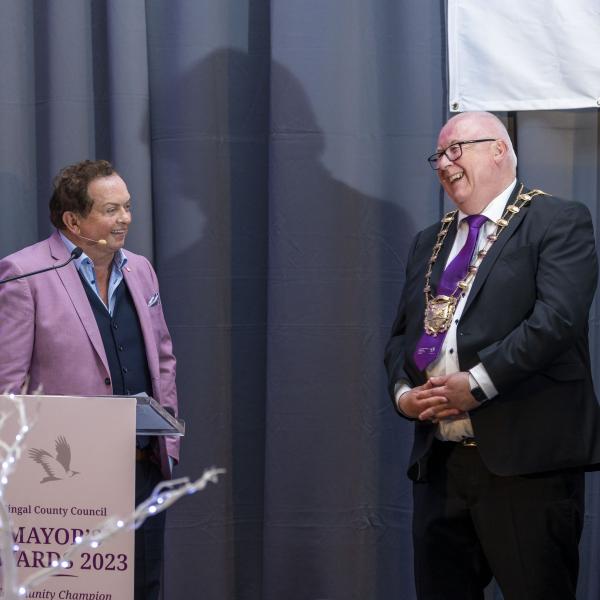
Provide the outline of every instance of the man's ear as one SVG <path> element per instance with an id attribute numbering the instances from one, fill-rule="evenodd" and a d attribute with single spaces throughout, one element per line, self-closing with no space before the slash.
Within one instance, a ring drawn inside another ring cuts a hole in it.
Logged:
<path id="1" fill-rule="evenodd" d="M 77 215 L 71 211 L 65 211 L 62 216 L 62 220 L 67 230 L 73 233 L 79 233 L 79 223 Z"/>
<path id="2" fill-rule="evenodd" d="M 494 142 L 493 149 L 493 155 L 494 159 L 498 162 L 504 158 L 508 152 L 508 148 L 506 143 L 503 139 L 499 139 Z"/>

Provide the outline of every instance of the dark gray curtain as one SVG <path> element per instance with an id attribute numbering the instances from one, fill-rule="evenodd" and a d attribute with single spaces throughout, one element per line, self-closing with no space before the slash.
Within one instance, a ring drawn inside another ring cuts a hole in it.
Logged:
<path id="1" fill-rule="evenodd" d="M 110 158 L 127 181 L 136 206 L 128 246 L 151 257 L 156 267 L 179 362 L 178 387 L 188 433 L 176 475 L 198 477 L 206 466 L 224 466 L 228 472 L 220 484 L 177 504 L 168 514 L 165 599 L 204 598 L 208 600 L 407 600 L 414 598 L 410 532 L 411 488 L 404 474 L 412 427 L 396 415 L 385 392 L 382 354 L 402 284 L 406 251 L 415 232 L 440 217 L 446 203 L 424 158 L 434 149 L 438 129 L 447 117 L 444 1 L 347 0 L 4 0 L 0 5 L 0 256 L 48 235 L 47 201 L 52 177 L 61 166 L 89 157 Z M 594 111 L 505 114 L 517 141 L 521 176 L 531 185 L 585 202 L 598 217 L 598 113 Z M 598 599 L 599 479 L 590 476 L 579 599 Z M 595 366 L 600 342 L 596 305 L 589 323 Z"/>

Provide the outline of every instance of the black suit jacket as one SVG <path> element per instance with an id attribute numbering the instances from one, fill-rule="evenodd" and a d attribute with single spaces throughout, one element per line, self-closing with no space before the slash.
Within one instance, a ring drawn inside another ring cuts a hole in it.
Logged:
<path id="1" fill-rule="evenodd" d="M 588 342 L 588 314 L 597 282 L 597 263 L 593 228 L 589 211 L 582 204 L 547 196 L 537 196 L 514 216 L 481 263 L 457 329 L 457 348 L 461 372 L 482 362 L 500 394 L 470 413 L 479 451 L 488 469 L 499 475 L 517 475 L 600 463 L 600 412 L 595 396 L 591 375 Z M 405 285 L 385 357 L 392 399 L 396 382 L 404 378 L 415 386 L 425 383 L 426 375 L 415 367 L 412 356 L 423 329 L 425 271 L 439 228 L 437 224 L 416 235 L 408 258 Z M 409 465 L 409 476 L 416 480 L 426 473 L 426 459 L 433 440 L 435 425 L 415 420 L 415 438 Z M 454 222 L 443 244 L 431 278 L 434 294 L 456 234 Z M 518 184 L 509 201 L 514 203 Z"/>

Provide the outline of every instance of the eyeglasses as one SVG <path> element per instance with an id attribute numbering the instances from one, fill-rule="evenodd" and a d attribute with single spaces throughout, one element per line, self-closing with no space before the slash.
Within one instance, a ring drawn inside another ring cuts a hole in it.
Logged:
<path id="1" fill-rule="evenodd" d="M 427 158 L 428 161 L 433 170 L 439 170 L 439 161 L 444 154 L 449 161 L 453 162 L 459 159 L 462 155 L 462 146 L 466 144 L 471 144 L 496 141 L 494 138 L 483 138 L 485 139 L 470 140 L 453 143 L 444 150 L 433 154 Z"/>

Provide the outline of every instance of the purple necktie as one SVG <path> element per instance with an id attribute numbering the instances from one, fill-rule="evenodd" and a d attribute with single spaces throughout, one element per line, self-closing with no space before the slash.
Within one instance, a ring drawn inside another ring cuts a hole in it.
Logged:
<path id="1" fill-rule="evenodd" d="M 476 246 L 480 228 L 488 219 L 483 215 L 469 215 L 464 220 L 469 226 L 468 236 L 462 249 L 446 267 L 441 277 L 436 294 L 450 296 L 454 294 L 458 283 L 466 276 Z M 447 331 L 434 336 L 424 332 L 420 339 L 413 356 L 416 365 L 422 372 L 437 358 L 444 341 Z"/>

